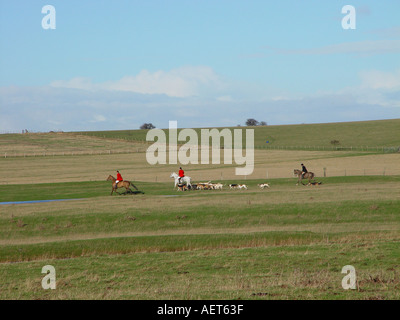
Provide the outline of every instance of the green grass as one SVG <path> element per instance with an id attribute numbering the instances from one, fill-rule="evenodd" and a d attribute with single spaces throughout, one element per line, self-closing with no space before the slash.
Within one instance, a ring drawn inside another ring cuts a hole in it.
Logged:
<path id="1" fill-rule="evenodd" d="M 113 139 L 118 139 L 132 141 L 146 141 L 146 137 L 147 133 L 150 130 L 143 130 L 139 129 L 137 130 L 120 130 L 98 131 L 92 131 L 74 132 L 77 134 L 102 138 Z"/>
<path id="2" fill-rule="evenodd" d="M 270 189 L 261 191 L 256 185 L 262 180 L 241 180 L 250 186 L 248 191 L 218 190 L 179 192 L 172 190 L 172 182 L 164 183 L 134 182 L 145 194 L 109 197 L 111 185 L 106 181 L 4 185 L 0 186 L 0 201 L 6 201 L 49 198 L 84 198 L 83 200 L 29 205 L 0 205 L 0 299 L 400 299 L 400 278 L 399 274 L 400 248 L 400 199 L 398 195 L 400 176 L 319 177 L 323 184 L 317 187 L 295 186 L 296 179 L 269 179 Z M 43 290 L 41 268 L 49 264 L 57 269 L 57 290 Z M 346 265 L 353 265 L 357 273 L 357 290 L 343 290 L 341 268 Z"/>
<path id="3" fill-rule="evenodd" d="M 400 259 L 399 242 L 378 242 L 372 243 L 360 242 L 358 248 L 351 244 L 335 244 L 323 243 L 308 245 L 287 246 L 283 245 L 240 248 L 226 248 L 160 252 L 144 252 L 115 255 L 105 255 L 99 254 L 96 258 L 83 255 L 74 259 L 53 260 L 49 258 L 39 261 L 8 264 L 3 264 L 0 269 L 0 299 L 92 299 L 238 299 L 242 300 L 263 299 L 399 299 L 399 287 L 400 279 L 398 271 L 394 268 Z M 48 263 L 56 267 L 57 283 L 57 290 L 43 290 L 40 285 L 42 279 L 41 268 Z M 344 276 L 341 272 L 342 267 L 349 264 L 355 266 L 357 277 L 357 290 L 342 290 L 341 281 Z"/>
<path id="4" fill-rule="evenodd" d="M 0 240 L 21 240 L 28 241 L 35 238 L 42 239 L 58 237 L 66 238 L 87 236 L 92 237 L 99 235 L 135 234 L 161 232 L 171 233 L 187 230 L 194 232 L 220 232 L 225 229 L 242 231 L 240 230 L 284 229 L 288 227 L 296 227 L 309 226 L 306 228 L 334 225 L 358 224 L 366 225 L 379 224 L 383 222 L 386 226 L 392 224 L 400 224 L 400 217 L 398 213 L 400 206 L 400 200 L 377 201 L 372 200 L 367 202 L 357 201 L 346 201 L 339 204 L 334 203 L 278 204 L 272 204 L 267 207 L 263 204 L 250 204 L 240 207 L 213 204 L 207 205 L 193 205 L 190 209 L 183 207 L 179 207 L 179 202 L 175 202 L 176 207 L 159 209 L 146 207 L 121 209 L 116 211 L 109 208 L 101 212 L 88 209 L 77 212 L 75 208 L 70 209 L 65 205 L 59 209 L 54 209 L 50 212 L 37 212 L 27 215 L 14 214 L 0 219 Z M 137 198 L 130 201 L 142 201 Z M 229 198 L 224 200 L 229 203 Z"/>
<path id="5" fill-rule="evenodd" d="M 77 199 L 99 197 L 111 194 L 111 182 L 107 181 L 83 181 L 81 182 L 45 183 L 17 185 L 0 185 L 0 202 L 43 200 L 66 199 Z M 134 181 L 135 186 L 142 192 L 149 195 L 174 195 L 185 196 L 206 194 L 207 196 L 219 194 L 214 191 L 209 190 L 178 193 L 172 189 L 172 182 L 167 183 L 163 182 L 155 183 L 139 181 Z M 378 182 L 400 182 L 400 176 L 350 176 L 348 177 L 334 177 L 316 178 L 316 180 L 326 184 L 349 183 L 363 183 L 370 184 Z M 265 183 L 265 179 L 259 180 L 227 180 L 219 181 L 225 184 L 225 191 L 228 191 L 230 183 L 244 183 L 254 190 L 258 191 L 257 183 Z M 298 180 L 294 178 L 288 179 L 269 179 L 268 181 L 275 186 L 291 185 Z M 118 189 L 118 193 L 124 193 L 126 189 Z"/>
<path id="6" fill-rule="evenodd" d="M 358 122 L 335 123 L 273 126 L 260 127 L 256 129 L 255 145 L 260 146 L 265 146 L 268 139 L 270 146 L 298 146 L 302 147 L 315 146 L 319 146 L 332 147 L 331 140 L 337 140 L 341 143 L 337 147 L 358 147 L 362 146 L 377 147 L 383 147 L 400 146 L 400 119 L 386 120 Z"/>
<path id="7" fill-rule="evenodd" d="M 1 195 L 0 196 L 0 202 L 22 201 L 41 200 L 68 199 L 87 198 L 99 196 L 106 193 L 106 190 L 111 191 L 111 184 L 109 184 L 107 189 L 107 182 L 83 182 L 51 183 L 16 185 L 1 185 L 0 188 Z"/>
<path id="8" fill-rule="evenodd" d="M 65 199 L 75 199 L 99 197 L 111 194 L 111 181 L 84 181 L 82 182 L 48 183 L 15 185 L 17 184 L 7 185 L 0 185 L 0 202 Z M 173 184 L 172 181 L 168 183 L 155 183 L 139 181 L 133 184 L 143 193 L 149 195 L 177 195 L 181 196 L 200 195 L 218 195 L 216 191 L 209 190 L 178 193 L 172 188 Z M 347 177 L 319 177 L 315 179 L 323 184 L 364 183 L 369 184 L 387 182 L 400 182 L 400 176 L 349 176 Z M 225 191 L 229 190 L 228 185 L 232 183 L 246 183 L 250 188 L 248 193 L 258 190 L 257 183 L 265 183 L 265 179 L 255 180 L 246 180 L 232 180 L 212 181 L 225 184 Z M 269 183 L 278 186 L 292 185 L 297 182 L 297 178 L 268 179 Z M 118 193 L 124 193 L 126 189 L 118 189 Z M 231 190 L 231 195 L 237 196 Z"/>
<path id="9" fill-rule="evenodd" d="M 365 148 L 368 146 L 370 151 L 379 151 L 379 148 L 400 147 L 400 119 L 393 119 L 389 120 L 384 120 L 353 122 L 314 124 L 290 125 L 281 125 L 252 127 L 238 127 L 242 130 L 248 128 L 255 129 L 255 147 L 260 148 L 275 148 L 280 147 L 285 148 L 312 149 L 316 147 L 324 147 L 330 150 L 334 147 L 331 143 L 332 139 L 339 141 L 338 148 L 348 148 L 352 147 L 360 151 L 369 151 Z M 106 131 L 78 132 L 81 134 L 92 136 L 115 139 L 122 139 L 132 141 L 145 141 L 148 130 L 122 130 L 118 131 Z M 199 138 L 201 129 L 196 128 Z M 233 127 L 229 129 L 237 129 L 237 127 Z M 168 130 L 164 130 L 168 134 Z M 268 145 L 265 141 L 269 141 Z"/>
<path id="10" fill-rule="evenodd" d="M 0 207 L 3 213 L 0 217 L 0 240 L 8 241 L 11 245 L 13 240 L 27 244 L 31 241 L 37 242 L 59 239 L 97 238 L 101 236 L 121 237 L 125 234 L 139 235 L 144 234 L 151 235 L 188 232 L 214 234 L 249 231 L 251 233 L 267 230 L 273 231 L 286 230 L 313 230 L 318 233 L 327 228 L 331 234 L 343 227 L 343 231 L 355 232 L 364 228 L 371 230 L 372 226 L 382 227 L 400 225 L 400 199 L 385 199 L 377 193 L 379 188 L 368 191 L 364 186 L 370 183 L 370 188 L 377 185 L 391 184 L 390 190 L 400 182 L 400 177 L 345 177 L 341 178 L 326 178 L 324 187 L 313 188 L 302 186 L 295 186 L 291 179 L 277 179 L 272 181 L 270 190 L 262 191 L 257 188 L 257 180 L 247 181 L 250 189 L 246 191 L 228 190 L 221 191 L 215 190 L 183 192 L 179 193 L 171 189 L 170 183 L 138 183 L 145 194 L 109 197 L 109 187 L 102 182 L 88 182 L 78 184 L 81 194 L 75 193 L 78 186 L 69 183 L 11 186 L 19 192 L 18 197 L 24 195 L 33 199 L 40 197 L 50 187 L 56 190 L 53 192 L 63 199 L 79 197 L 88 197 L 85 201 L 57 203 L 48 208 L 46 204 L 34 206 L 32 211 L 29 205 L 4 205 Z M 345 193 L 333 191 L 338 185 Z M 177 240 L 178 247 L 185 241 Z M 163 195 L 180 195 L 169 198 Z M 350 192 L 355 195 L 346 198 Z"/>
<path id="11" fill-rule="evenodd" d="M 142 181 L 133 181 L 143 194 L 110 196 L 111 183 L 105 180 L 106 172 L 130 166 L 132 175 L 149 167 L 139 156 L 124 155 L 124 157 L 96 156 L 40 161 L 35 158 L 3 159 L 5 171 L 18 172 L 24 182 L 45 182 L 43 176 L 61 176 L 71 182 L 0 185 L 0 202 L 61 199 L 82 199 L 74 201 L 13 205 L 0 205 L 0 299 L 400 299 L 400 200 L 399 196 L 400 176 L 374 176 L 316 177 L 324 183 L 318 187 L 296 186 L 297 178 L 250 180 L 223 180 L 225 184 L 242 182 L 249 186 L 249 190 L 217 190 L 178 192 L 172 189 L 172 181 L 158 183 L 147 182 L 159 174 L 160 167 L 154 167 Z M 339 140 L 342 147 L 351 146 L 387 147 L 400 145 L 400 119 L 392 120 L 346 123 L 256 127 L 255 132 L 256 147 L 263 148 L 267 139 L 272 147 L 312 148 L 318 146 L 331 147 L 330 140 Z M 33 150 L 53 150 L 74 149 L 78 141 L 82 141 L 81 150 L 104 149 L 115 144 L 127 145 L 131 142 L 145 140 L 147 130 L 127 130 L 123 131 L 87 132 L 81 134 L 94 135 L 94 140 L 76 133 L 56 135 L 3 135 L 0 140 L 0 148 L 17 152 L 30 145 Z M 57 290 L 43 290 L 41 267 L 49 264 L 57 269 Z M 357 273 L 357 290 L 343 290 L 341 268 L 346 265 L 353 265 Z M 304 152 L 284 152 L 273 161 L 289 161 L 287 154 L 297 161 L 312 160 Z M 362 166 L 362 156 L 375 151 L 354 149 L 351 155 L 356 166 Z M 375 155 L 376 159 L 387 158 L 395 164 L 396 155 Z M 256 184 L 267 181 L 271 189 L 260 190 Z M 195 167 L 196 176 L 205 176 Z M 102 172 L 92 182 L 94 172 Z M 15 137 L 16 147 L 9 147 Z M 338 164 L 343 154 L 337 152 Z M 11 181 L 6 175 L 3 181 Z M 317 157 L 324 158 L 322 151 Z"/>

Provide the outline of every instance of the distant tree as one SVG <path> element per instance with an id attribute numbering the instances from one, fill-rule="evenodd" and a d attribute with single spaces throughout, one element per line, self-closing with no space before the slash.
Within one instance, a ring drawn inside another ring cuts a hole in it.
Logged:
<path id="1" fill-rule="evenodd" d="M 246 124 L 246 126 L 258 126 L 259 124 L 260 123 L 256 120 L 251 118 L 249 119 L 247 119 Z"/>
<path id="2" fill-rule="evenodd" d="M 263 121 L 262 121 L 258 124 L 261 126 L 267 126 L 267 122 Z"/>
<path id="3" fill-rule="evenodd" d="M 151 123 L 145 123 L 141 125 L 140 128 L 141 129 L 152 129 L 157 128 Z"/>

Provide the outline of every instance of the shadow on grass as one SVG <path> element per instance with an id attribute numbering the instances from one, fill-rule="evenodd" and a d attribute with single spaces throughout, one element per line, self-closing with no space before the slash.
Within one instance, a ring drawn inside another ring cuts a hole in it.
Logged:
<path id="1" fill-rule="evenodd" d="M 135 191 L 128 189 L 130 190 L 127 190 L 121 193 L 117 192 L 118 195 L 130 195 L 145 194 L 144 192 L 139 190 Z"/>

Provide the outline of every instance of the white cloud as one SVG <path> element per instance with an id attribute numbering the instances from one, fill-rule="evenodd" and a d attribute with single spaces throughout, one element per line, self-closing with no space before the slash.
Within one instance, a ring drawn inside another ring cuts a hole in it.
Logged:
<path id="1" fill-rule="evenodd" d="M 100 83 L 96 84 L 92 83 L 90 79 L 77 77 L 67 81 L 60 80 L 50 83 L 52 87 L 81 89 L 86 90 L 101 90 L 124 91 L 145 94 L 164 94 L 171 97 L 184 97 L 197 96 L 205 92 L 223 89 L 225 85 L 221 78 L 216 74 L 212 68 L 205 66 L 186 66 L 168 71 L 159 70 L 155 72 L 151 72 L 147 70 L 142 70 L 139 74 L 132 76 L 126 76 L 117 81 Z"/>
<path id="2" fill-rule="evenodd" d="M 93 120 L 91 120 L 89 121 L 95 123 L 98 122 L 102 122 L 106 121 L 106 117 L 102 115 L 94 115 L 94 116 Z"/>
<path id="3" fill-rule="evenodd" d="M 251 83 L 238 83 L 220 78 L 210 67 L 186 67 L 164 72 L 142 72 L 135 76 L 124 78 L 114 82 L 94 84 L 91 80 L 84 78 L 75 78 L 65 82 L 59 81 L 53 82 L 52 86 L 34 87 L 0 87 L 0 131 L 19 131 L 26 128 L 30 131 L 68 130 L 99 130 L 136 129 L 145 122 L 151 122 L 158 127 L 167 127 L 169 119 L 178 120 L 181 127 L 203 127 L 235 125 L 250 117 L 265 121 L 269 124 L 278 124 L 366 120 L 400 117 L 400 70 L 389 72 L 374 70 L 368 70 L 361 73 L 359 85 L 334 91 L 316 93 L 312 95 L 285 92 Z M 183 84 L 173 91 L 168 85 L 167 80 Z M 44 114 L 47 120 L 43 121 Z"/>
<path id="4" fill-rule="evenodd" d="M 93 90 L 95 89 L 95 85 L 91 82 L 91 79 L 82 77 L 77 77 L 67 81 L 59 80 L 53 81 L 50 85 L 51 87 L 62 88 L 78 89 L 89 90 Z"/>
<path id="5" fill-rule="evenodd" d="M 216 98 L 217 101 L 228 102 L 234 102 L 234 99 L 229 95 L 226 95 L 222 96 Z"/>
<path id="6" fill-rule="evenodd" d="M 393 72 L 387 72 L 376 70 L 371 70 L 360 72 L 359 76 L 361 81 L 360 85 L 346 88 L 336 93 L 340 94 L 350 94 L 358 103 L 366 105 L 377 105 L 383 107 L 389 107 L 400 108 L 400 69 Z"/>
<path id="7" fill-rule="evenodd" d="M 360 77 L 362 81 L 362 86 L 365 87 L 375 89 L 400 89 L 400 69 L 394 72 L 385 72 L 376 70 L 366 71 L 360 73 Z"/>

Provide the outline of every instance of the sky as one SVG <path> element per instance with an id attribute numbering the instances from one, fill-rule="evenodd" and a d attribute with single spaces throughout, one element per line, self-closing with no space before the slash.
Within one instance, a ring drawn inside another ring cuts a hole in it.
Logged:
<path id="1" fill-rule="evenodd" d="M 375 1 L 265 0 L 119 0 L 108 1 L 96 0 L 77 1 L 0 0 L 0 133 L 28 131 L 76 131 L 138 129 L 143 123 L 151 123 L 158 128 L 168 128 L 169 120 L 177 120 L 179 128 L 243 126 L 248 118 L 264 121 L 270 125 L 356 121 L 400 118 L 400 0 Z M 56 15 L 49 17 L 50 11 L 41 12 L 45 5 L 52 5 Z M 355 10 L 355 16 L 341 9 L 350 4 Z M 55 29 L 45 27 L 55 20 Z M 343 28 L 353 22 L 355 28 Z"/>

